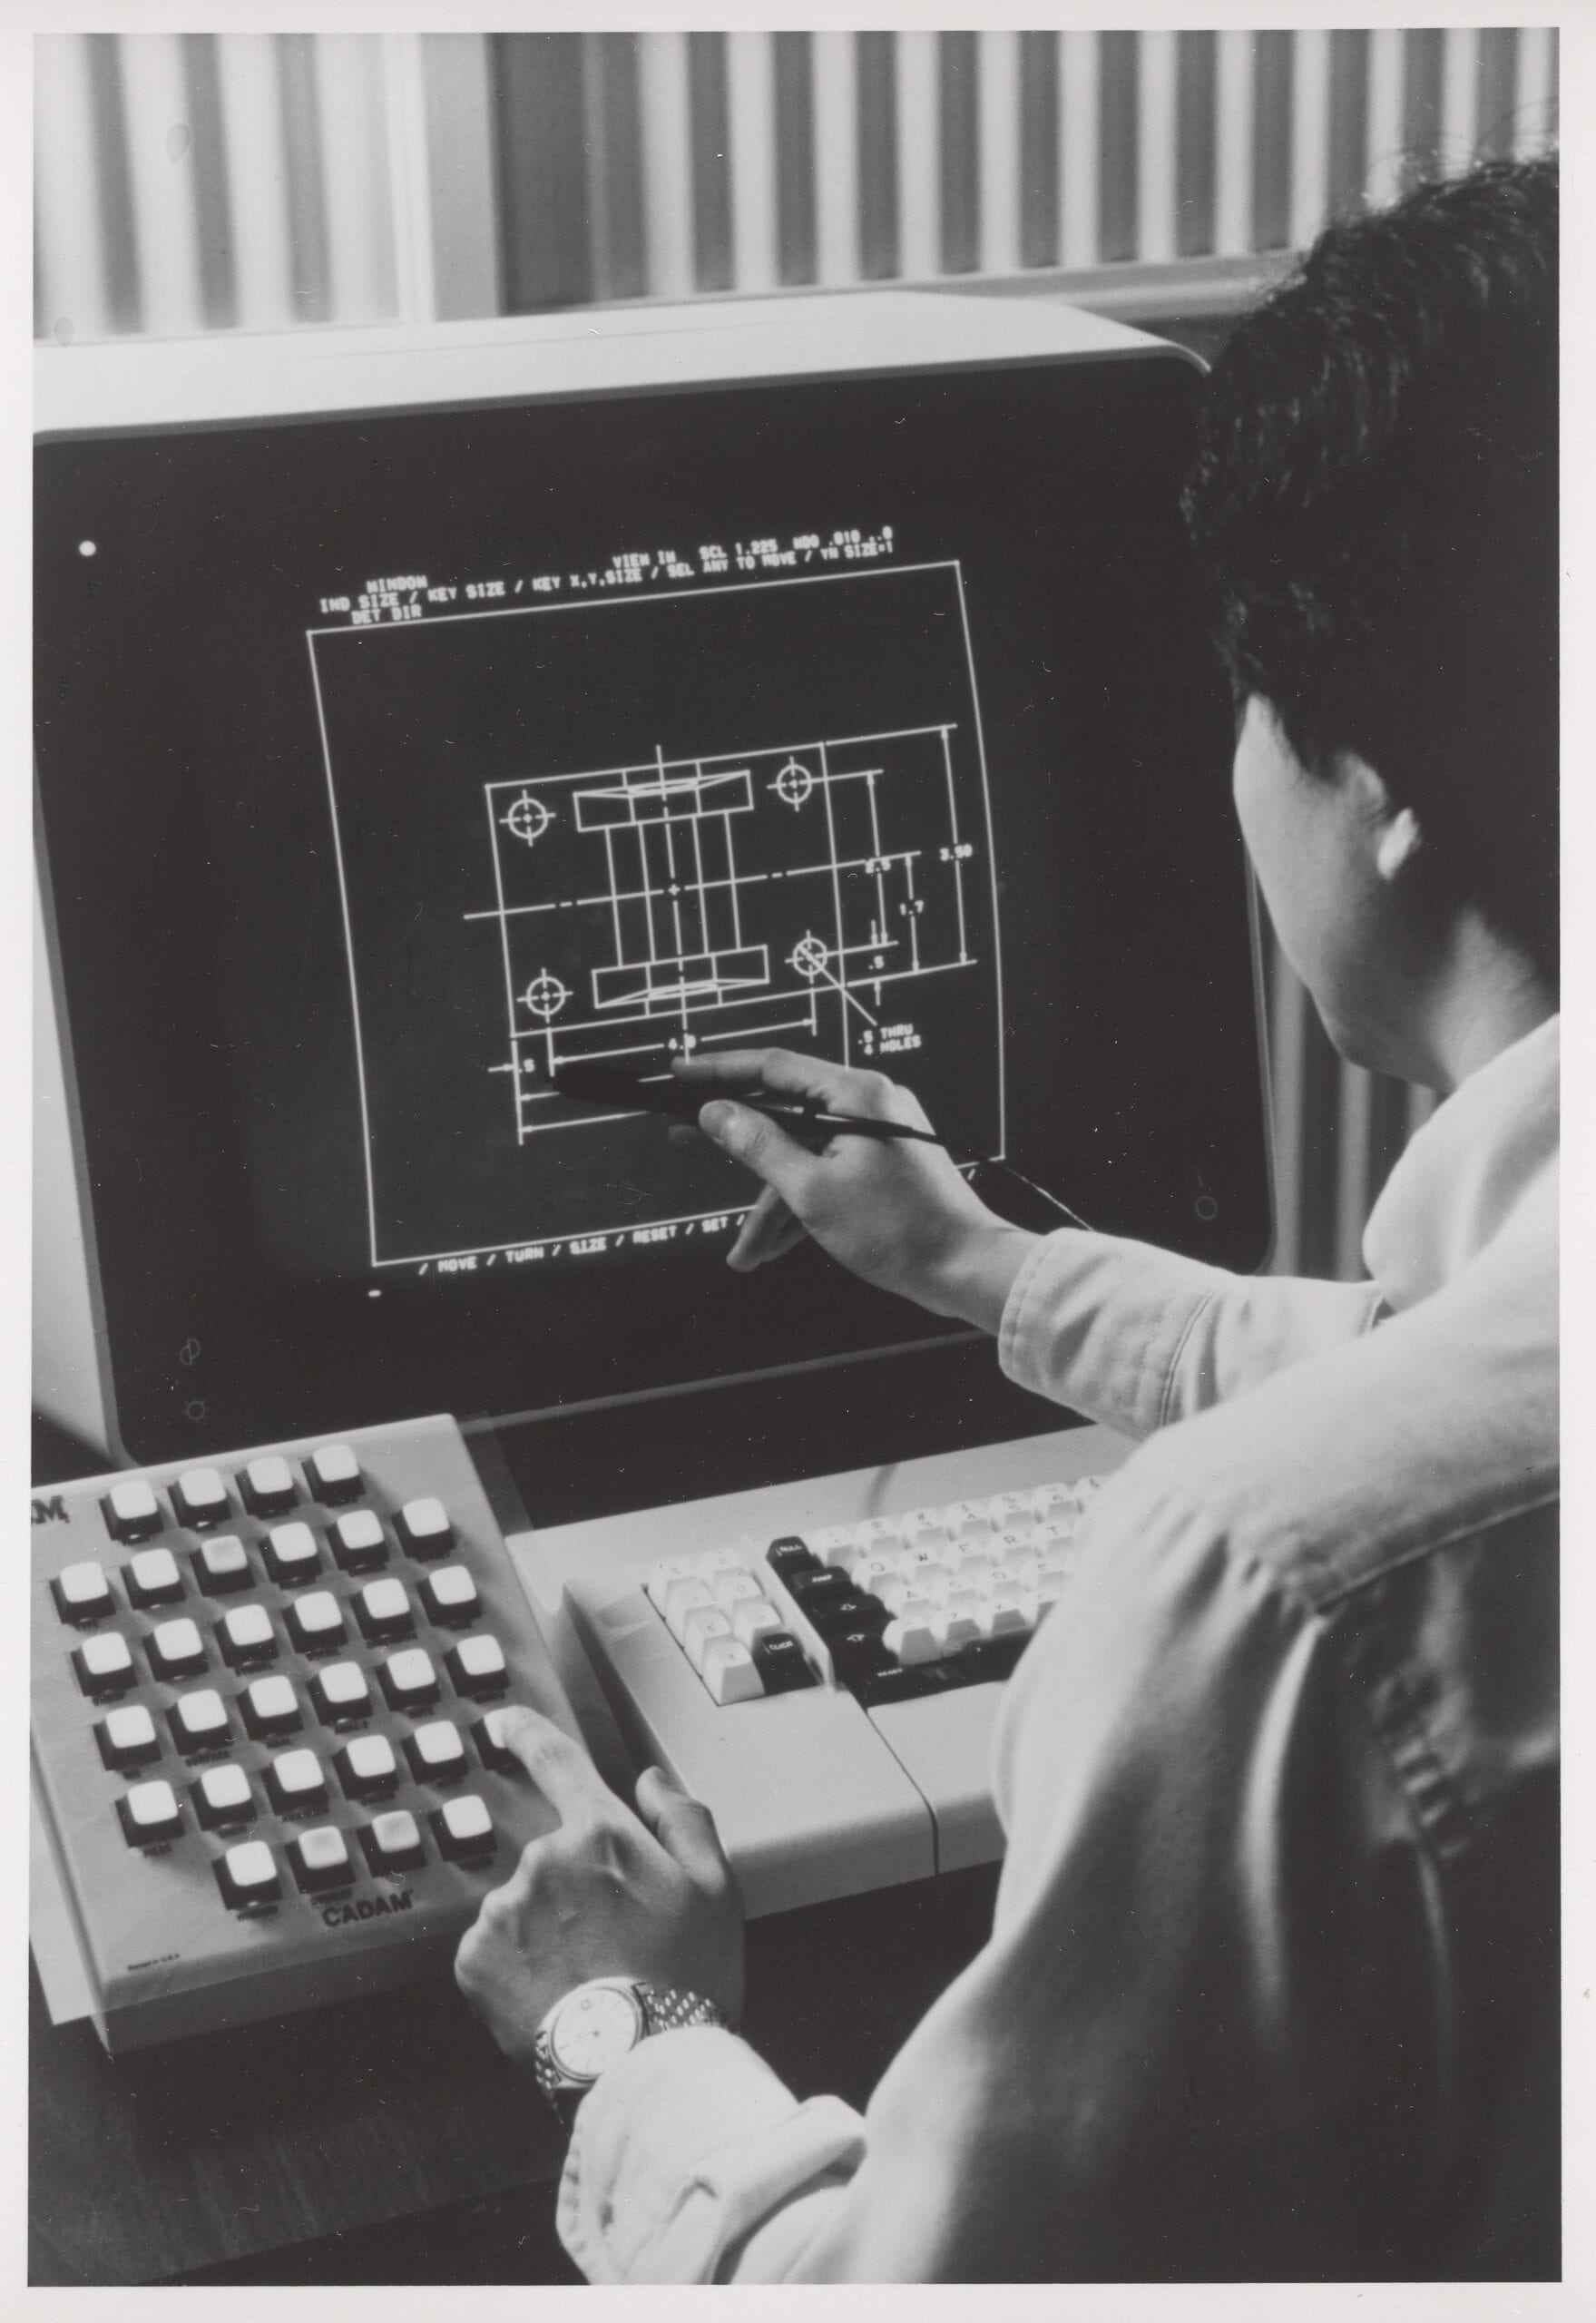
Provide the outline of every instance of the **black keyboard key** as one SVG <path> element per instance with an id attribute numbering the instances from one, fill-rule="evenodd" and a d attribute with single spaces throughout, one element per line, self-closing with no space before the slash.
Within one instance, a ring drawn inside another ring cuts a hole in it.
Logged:
<path id="1" fill-rule="evenodd" d="M 960 1672 L 968 1682 L 1001 1681 L 1009 1678 L 1031 1638 L 1028 1632 L 1018 1632 L 968 1642 L 954 1659 Z"/>
<path id="2" fill-rule="evenodd" d="M 801 1573 L 788 1579 L 788 1585 L 794 1599 L 818 1628 L 822 1626 L 828 1616 L 857 1602 L 857 1593 L 845 1575 L 830 1570 L 816 1573 Z"/>
<path id="3" fill-rule="evenodd" d="M 820 1573 L 824 1569 L 819 1559 L 801 1538 L 801 1536 L 781 1536 L 770 1544 L 766 1553 L 766 1562 L 783 1581 L 790 1583 L 796 1576 Z"/>
<path id="4" fill-rule="evenodd" d="M 757 1636 L 750 1651 L 767 1696 L 814 1685 L 818 1680 L 796 1639 L 787 1631 L 772 1630 Z"/>

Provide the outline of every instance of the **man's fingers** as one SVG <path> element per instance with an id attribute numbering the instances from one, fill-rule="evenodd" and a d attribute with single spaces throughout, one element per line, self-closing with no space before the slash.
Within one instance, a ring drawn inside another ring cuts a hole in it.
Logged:
<path id="1" fill-rule="evenodd" d="M 652 1835 L 690 1877 L 711 1883 L 729 1874 L 726 1860 L 710 1809 L 678 1788 L 660 1768 L 650 1768 L 638 1781 L 636 1798 L 639 1815 Z"/>
<path id="2" fill-rule="evenodd" d="M 504 1746 L 511 1750 L 562 1819 L 592 1813 L 595 1808 L 614 1803 L 612 1795 L 585 1750 L 543 1714 L 523 1706 L 511 1705 L 502 1713 L 500 1730 Z"/>
<path id="3" fill-rule="evenodd" d="M 774 1047 L 673 1059 L 671 1067 L 678 1079 L 695 1090 L 739 1092 L 759 1088 L 772 1094 L 830 1102 L 850 1077 L 848 1070 L 827 1060 Z"/>
<path id="4" fill-rule="evenodd" d="M 787 1250 L 804 1238 L 804 1230 L 778 1193 L 767 1184 L 744 1221 L 737 1240 L 728 1257 L 728 1264 L 738 1270 L 749 1270 Z"/>
<path id="5" fill-rule="evenodd" d="M 700 1116 L 700 1126 L 723 1151 L 755 1171 L 794 1207 L 805 1175 L 816 1167 L 814 1157 L 766 1115 L 728 1100 L 717 1099 L 704 1105 Z"/>

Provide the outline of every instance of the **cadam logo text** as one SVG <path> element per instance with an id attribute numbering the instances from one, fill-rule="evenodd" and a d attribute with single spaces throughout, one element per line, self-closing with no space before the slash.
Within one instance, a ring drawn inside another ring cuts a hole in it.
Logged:
<path id="1" fill-rule="evenodd" d="M 371 1898 L 360 1897 L 352 1902 L 325 1906 L 322 1913 L 324 1923 L 330 1927 L 341 1927 L 395 1913 L 410 1911 L 413 1906 L 413 1896 L 409 1891 L 400 1890 L 390 1896 L 381 1896 Z"/>

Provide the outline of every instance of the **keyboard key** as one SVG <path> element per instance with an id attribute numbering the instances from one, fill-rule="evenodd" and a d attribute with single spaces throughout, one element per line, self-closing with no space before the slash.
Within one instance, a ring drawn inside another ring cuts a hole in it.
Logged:
<path id="1" fill-rule="evenodd" d="M 351 1800 L 364 1802 L 391 1795 L 397 1787 L 400 1769 L 391 1743 L 385 1734 L 374 1733 L 352 1737 L 335 1755 L 333 1763 L 342 1789 Z"/>
<path id="2" fill-rule="evenodd" d="M 430 1818 L 440 1852 L 450 1860 L 467 1860 L 493 1853 L 496 1842 L 490 1813 L 481 1799 L 471 1793 L 446 1801 Z"/>
<path id="3" fill-rule="evenodd" d="M 839 1596 L 827 1598 L 821 1605 L 805 1608 L 815 1627 L 828 1645 L 837 1635 L 862 1627 L 883 1629 L 888 1617 L 886 1610 L 880 1601 L 865 1596 L 850 1586 L 847 1586 Z"/>
<path id="4" fill-rule="evenodd" d="M 162 1528 L 162 1512 L 154 1492 L 145 1478 L 129 1478 L 115 1484 L 102 1504 L 109 1533 L 118 1542 L 132 1543 L 148 1537 Z"/>
<path id="5" fill-rule="evenodd" d="M 279 1651 L 279 1641 L 265 1606 L 253 1603 L 234 1608 L 225 1615 L 216 1632 L 223 1659 L 234 1669 L 258 1666 L 275 1658 Z"/>
<path id="6" fill-rule="evenodd" d="M 365 1485 L 357 1455 L 347 1443 L 334 1443 L 320 1447 L 311 1455 L 307 1465 L 307 1476 L 313 1495 L 324 1504 L 336 1505 L 358 1497 Z"/>
<path id="7" fill-rule="evenodd" d="M 302 1748 L 283 1753 L 269 1761 L 264 1773 L 269 1797 L 280 1813 L 325 1808 L 328 1797 L 323 1765 L 313 1750 Z"/>
<path id="8" fill-rule="evenodd" d="M 369 1508 L 352 1511 L 336 1520 L 330 1531 L 335 1559 L 342 1570 L 354 1573 L 376 1570 L 387 1562 L 388 1548 L 380 1520 Z"/>
<path id="9" fill-rule="evenodd" d="M 405 1750 L 416 1780 L 436 1784 L 453 1782 L 464 1777 L 468 1766 L 464 1740 L 458 1728 L 446 1718 L 424 1724 L 405 1740 Z"/>
<path id="10" fill-rule="evenodd" d="M 223 1595 L 250 1585 L 253 1576 L 242 1541 L 236 1535 L 218 1534 L 202 1543 L 193 1558 L 196 1577 L 202 1591 L 209 1595 Z"/>
<path id="11" fill-rule="evenodd" d="M 747 1570 L 752 1559 L 757 1558 L 757 1550 L 753 1544 L 745 1541 L 733 1544 L 727 1544 L 705 1553 L 696 1560 L 696 1575 L 713 1589 L 717 1577 L 724 1573 Z"/>
<path id="12" fill-rule="evenodd" d="M 942 1659 L 943 1646 L 935 1626 L 938 1615 L 930 1608 L 923 1616 L 911 1614 L 895 1617 L 885 1631 L 883 1642 L 888 1654 L 905 1667 Z"/>
<path id="13" fill-rule="evenodd" d="M 665 1591 L 662 1611 L 672 1635 L 681 1642 L 688 1613 L 700 1609 L 714 1610 L 714 1600 L 707 1583 L 696 1578 L 672 1581 Z"/>
<path id="14" fill-rule="evenodd" d="M 878 1516 L 862 1522 L 853 1528 L 851 1546 L 865 1553 L 897 1553 L 906 1544 L 906 1537 L 899 1520 Z"/>
<path id="15" fill-rule="evenodd" d="M 760 1634 L 784 1626 L 782 1615 L 768 1599 L 741 1600 L 730 1612 L 729 1618 L 732 1634 L 736 1641 L 751 1650 L 755 1639 Z"/>
<path id="16" fill-rule="evenodd" d="M 220 1693 L 213 1689 L 204 1689 L 180 1697 L 169 1715 L 174 1739 L 181 1753 L 216 1748 L 232 1738 L 226 1709 Z"/>
<path id="17" fill-rule="evenodd" d="M 827 1568 L 818 1574 L 797 1574 L 788 1583 L 789 1592 L 807 1615 L 818 1628 L 827 1613 L 844 1603 L 857 1601 L 857 1593 L 842 1573 Z"/>
<path id="18" fill-rule="evenodd" d="M 343 1661 L 321 1667 L 311 1681 L 310 1692 L 318 1715 L 326 1723 L 334 1725 L 346 1724 L 371 1714 L 372 1700 L 365 1670 L 353 1661 Z"/>
<path id="19" fill-rule="evenodd" d="M 95 1730 L 103 1764 L 115 1772 L 152 1761 L 161 1756 L 161 1744 L 150 1710 L 140 1703 L 112 1710 Z"/>
<path id="20" fill-rule="evenodd" d="M 443 1505 L 436 1497 L 427 1496 L 406 1503 L 399 1512 L 395 1525 L 401 1543 L 415 1559 L 434 1559 L 445 1555 L 454 1544 L 454 1530 Z"/>
<path id="21" fill-rule="evenodd" d="M 297 1730 L 302 1723 L 302 1711 L 293 1687 L 287 1676 L 272 1675 L 251 1681 L 241 1697 L 246 1727 L 252 1737 L 266 1741 Z"/>
<path id="22" fill-rule="evenodd" d="M 230 1513 L 227 1490 L 220 1473 L 212 1466 L 201 1466 L 181 1475 L 171 1488 L 173 1505 L 181 1524 L 202 1529 L 220 1521 Z"/>
<path id="23" fill-rule="evenodd" d="M 824 1568 L 821 1556 L 801 1536 L 790 1535 L 773 1540 L 765 1553 L 765 1561 L 782 1580 L 788 1583 L 798 1575 L 817 1573 Z M 835 1528 L 843 1537 L 836 1544 L 839 1548 L 847 1545 L 847 1528 Z"/>
<path id="24" fill-rule="evenodd" d="M 726 1567 L 708 1582 L 716 1604 L 729 1615 L 738 1603 L 759 1601 L 763 1593 L 759 1582 L 746 1566 Z"/>
<path id="25" fill-rule="evenodd" d="M 495 1637 L 484 1633 L 463 1640 L 447 1652 L 445 1662 L 454 1685 L 461 1694 L 476 1700 L 504 1689 L 508 1682 L 508 1672 L 503 1650 Z"/>
<path id="26" fill-rule="evenodd" d="M 172 1553 L 164 1547 L 141 1551 L 132 1557 L 123 1571 L 123 1580 L 131 1605 L 139 1610 L 148 1610 L 181 1600 L 185 1593 L 183 1581 Z"/>
<path id="27" fill-rule="evenodd" d="M 66 1566 L 52 1583 L 52 1591 L 61 1619 L 74 1625 L 87 1625 L 115 1612 L 115 1601 L 101 1563 L 86 1559 Z"/>
<path id="28" fill-rule="evenodd" d="M 700 1673 L 713 1701 L 721 1707 L 762 1696 L 764 1689 L 757 1666 L 748 1648 L 730 1636 L 711 1639 L 707 1645 Z"/>
<path id="29" fill-rule="evenodd" d="M 321 1826 L 299 1834 L 289 1846 L 289 1856 L 299 1888 L 311 1893 L 349 1883 L 355 1874 L 344 1833 L 334 1826 Z"/>
<path id="30" fill-rule="evenodd" d="M 449 1564 L 426 1575 L 420 1583 L 420 1597 L 431 1621 L 445 1626 L 465 1626 L 477 1618 L 483 1608 L 474 1576 L 465 1565 Z"/>
<path id="31" fill-rule="evenodd" d="M 984 1637 L 996 1637 L 1013 1634 L 1028 1635 L 1033 1624 L 1028 1609 L 1020 1598 L 1001 1595 L 989 1601 L 980 1609 L 979 1618 Z"/>
<path id="32" fill-rule="evenodd" d="M 116 1802 L 129 1845 L 144 1846 L 163 1842 L 181 1834 L 182 1814 L 170 1783 L 157 1779 L 134 1786 Z"/>
<path id="33" fill-rule="evenodd" d="M 494 1771 L 511 1772 L 520 1770 L 520 1761 L 504 1740 L 503 1727 L 505 1712 L 502 1707 L 489 1710 L 473 1725 L 471 1731 L 485 1767 Z"/>
<path id="34" fill-rule="evenodd" d="M 1033 1493 L 1023 1490 L 1013 1490 L 997 1493 L 986 1503 L 987 1512 L 995 1529 L 1001 1530 L 1015 1524 L 1029 1525 L 1033 1519 Z"/>
<path id="35" fill-rule="evenodd" d="M 280 1585 L 291 1585 L 314 1576 L 322 1567 L 317 1539 L 308 1524 L 299 1519 L 270 1528 L 261 1550 L 269 1576 Z"/>
<path id="36" fill-rule="evenodd" d="M 360 1628 L 369 1641 L 379 1642 L 411 1635 L 414 1629 L 413 1611 L 403 1583 L 396 1577 L 386 1577 L 365 1584 L 353 1601 Z"/>
<path id="37" fill-rule="evenodd" d="M 988 1502 L 976 1500 L 961 1500 L 950 1504 L 945 1513 L 945 1520 L 950 1539 L 956 1539 L 962 1536 L 983 1537 L 992 1530 Z"/>
<path id="38" fill-rule="evenodd" d="M 963 1648 L 955 1659 L 943 1666 L 962 1675 L 967 1682 L 1003 1682 L 1010 1676 L 1030 1640 L 1028 1630 L 974 1641 Z"/>
<path id="39" fill-rule="evenodd" d="M 665 1600 L 670 1588 L 678 1581 L 702 1580 L 696 1560 L 685 1556 L 661 1561 L 652 1568 L 644 1585 L 649 1601 L 663 1617 L 665 1610 Z"/>
<path id="40" fill-rule="evenodd" d="M 261 1839 L 236 1843 L 216 1860 L 215 1871 L 224 1902 L 232 1909 L 254 1909 L 278 1901 L 281 1894 L 281 1883 L 270 1848 Z"/>
<path id="41" fill-rule="evenodd" d="M 979 1616 L 973 1604 L 967 1606 L 951 1606 L 937 1612 L 932 1625 L 944 1658 L 955 1655 L 964 1646 L 980 1639 L 984 1633 Z"/>
<path id="42" fill-rule="evenodd" d="M 200 1823 L 208 1830 L 240 1825 L 254 1819 L 258 1808 L 245 1769 L 230 1763 L 206 1769 L 193 1785 L 191 1797 Z"/>
<path id="43" fill-rule="evenodd" d="M 420 1708 L 438 1701 L 442 1685 L 430 1656 L 421 1648 L 410 1648 L 393 1654 L 379 1666 L 378 1675 L 382 1689 L 391 1707 L 397 1710 Z"/>
<path id="44" fill-rule="evenodd" d="M 286 1609 L 285 1619 L 291 1641 L 304 1652 L 323 1650 L 343 1642 L 347 1634 L 339 1601 L 328 1591 L 313 1591 L 297 1600 Z"/>
<path id="45" fill-rule="evenodd" d="M 71 1656 L 81 1691 L 94 1701 L 116 1696 L 134 1682 L 135 1675 L 131 1651 L 123 1635 L 114 1631 L 91 1636 Z"/>
<path id="46" fill-rule="evenodd" d="M 767 1631 L 754 1640 L 750 1652 L 765 1693 L 772 1695 L 811 1686 L 818 1681 L 797 1640 L 786 1630 Z"/>
<path id="47" fill-rule="evenodd" d="M 940 1570 L 945 1552 L 922 1540 L 917 1545 L 902 1549 L 895 1562 L 898 1578 L 912 1583 L 920 1581 L 928 1571 Z"/>
<path id="48" fill-rule="evenodd" d="M 694 1608 L 687 1617 L 683 1626 L 681 1642 L 689 1661 L 696 1672 L 702 1675 L 706 1648 L 716 1639 L 729 1640 L 732 1635 L 729 1618 L 719 1606 Z"/>
<path id="49" fill-rule="evenodd" d="M 890 1663 L 891 1658 L 884 1644 L 880 1629 L 854 1627 L 829 1640 L 835 1670 L 840 1682 L 853 1689 L 857 1681 Z"/>
<path id="50" fill-rule="evenodd" d="M 416 1867 L 425 1861 L 425 1848 L 415 1816 L 407 1809 L 394 1809 L 375 1817 L 359 1835 L 370 1866 L 374 1873 L 396 1872 Z"/>
<path id="51" fill-rule="evenodd" d="M 1103 1487 L 1105 1479 L 1098 1475 L 1077 1478 L 1075 1485 L 1075 1495 L 1078 1505 L 1083 1512 L 1090 1502 Z"/>
<path id="52" fill-rule="evenodd" d="M 922 1543 L 933 1546 L 942 1545 L 950 1539 L 945 1510 L 939 1507 L 924 1507 L 914 1511 L 898 1522 L 902 1545 L 914 1546 Z"/>
<path id="53" fill-rule="evenodd" d="M 800 1545 L 806 1545 L 820 1565 L 836 1561 L 839 1554 L 845 1554 L 854 1543 L 855 1528 L 852 1524 L 838 1524 L 820 1528 L 805 1536 L 783 1536 L 784 1540 L 798 1540 Z"/>
<path id="54" fill-rule="evenodd" d="M 264 1455 L 249 1462 L 238 1480 L 241 1496 L 249 1513 L 262 1517 L 279 1515 L 296 1504 L 299 1495 L 289 1464 L 279 1455 Z"/>
<path id="55" fill-rule="evenodd" d="M 1037 1488 L 1030 1496 L 1033 1516 L 1039 1522 L 1058 1521 L 1072 1525 L 1080 1510 L 1075 1490 L 1069 1485 L 1060 1482 Z"/>
<path id="56" fill-rule="evenodd" d="M 147 1652 L 155 1677 L 173 1682 L 202 1672 L 207 1666 L 207 1658 L 199 1629 L 193 1619 L 185 1617 L 158 1624 L 148 1640 Z"/>

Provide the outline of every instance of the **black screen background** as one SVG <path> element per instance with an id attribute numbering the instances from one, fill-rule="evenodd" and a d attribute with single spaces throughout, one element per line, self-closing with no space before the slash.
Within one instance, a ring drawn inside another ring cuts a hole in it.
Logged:
<path id="1" fill-rule="evenodd" d="M 410 569 L 442 577 L 601 564 L 620 545 L 891 524 L 902 561 L 961 560 L 990 769 L 1005 959 L 1010 1156 L 1097 1223 L 1244 1268 L 1265 1255 L 1269 1221 L 1244 878 L 1229 800 L 1229 704 L 1200 639 L 1175 503 L 1199 378 L 1171 357 L 44 444 L 37 466 L 39 780 L 122 1437 L 142 1459 L 446 1407 L 461 1414 L 526 1411 L 788 1366 L 946 1333 L 912 1307 L 866 1289 L 808 1250 L 752 1279 L 729 1276 L 717 1250 L 651 1249 L 624 1266 L 422 1284 L 308 1274 L 272 1245 L 286 1204 L 333 1268 L 365 1220 L 348 974 L 305 637 L 318 595 Z M 1057 1419 L 996 1384 L 990 1349 L 964 1349 L 773 1387 L 773 1426 L 726 1397 L 638 1407 L 607 1475 L 594 1474 L 593 1433 L 562 1507 L 622 1505 L 645 1491 L 651 1429 L 681 1493 L 696 1488 L 690 1437 L 730 1421 L 750 1446 L 716 1482 L 818 1465 L 796 1411 L 825 1408 L 838 1466 L 857 1441 L 925 1450 Z"/>

